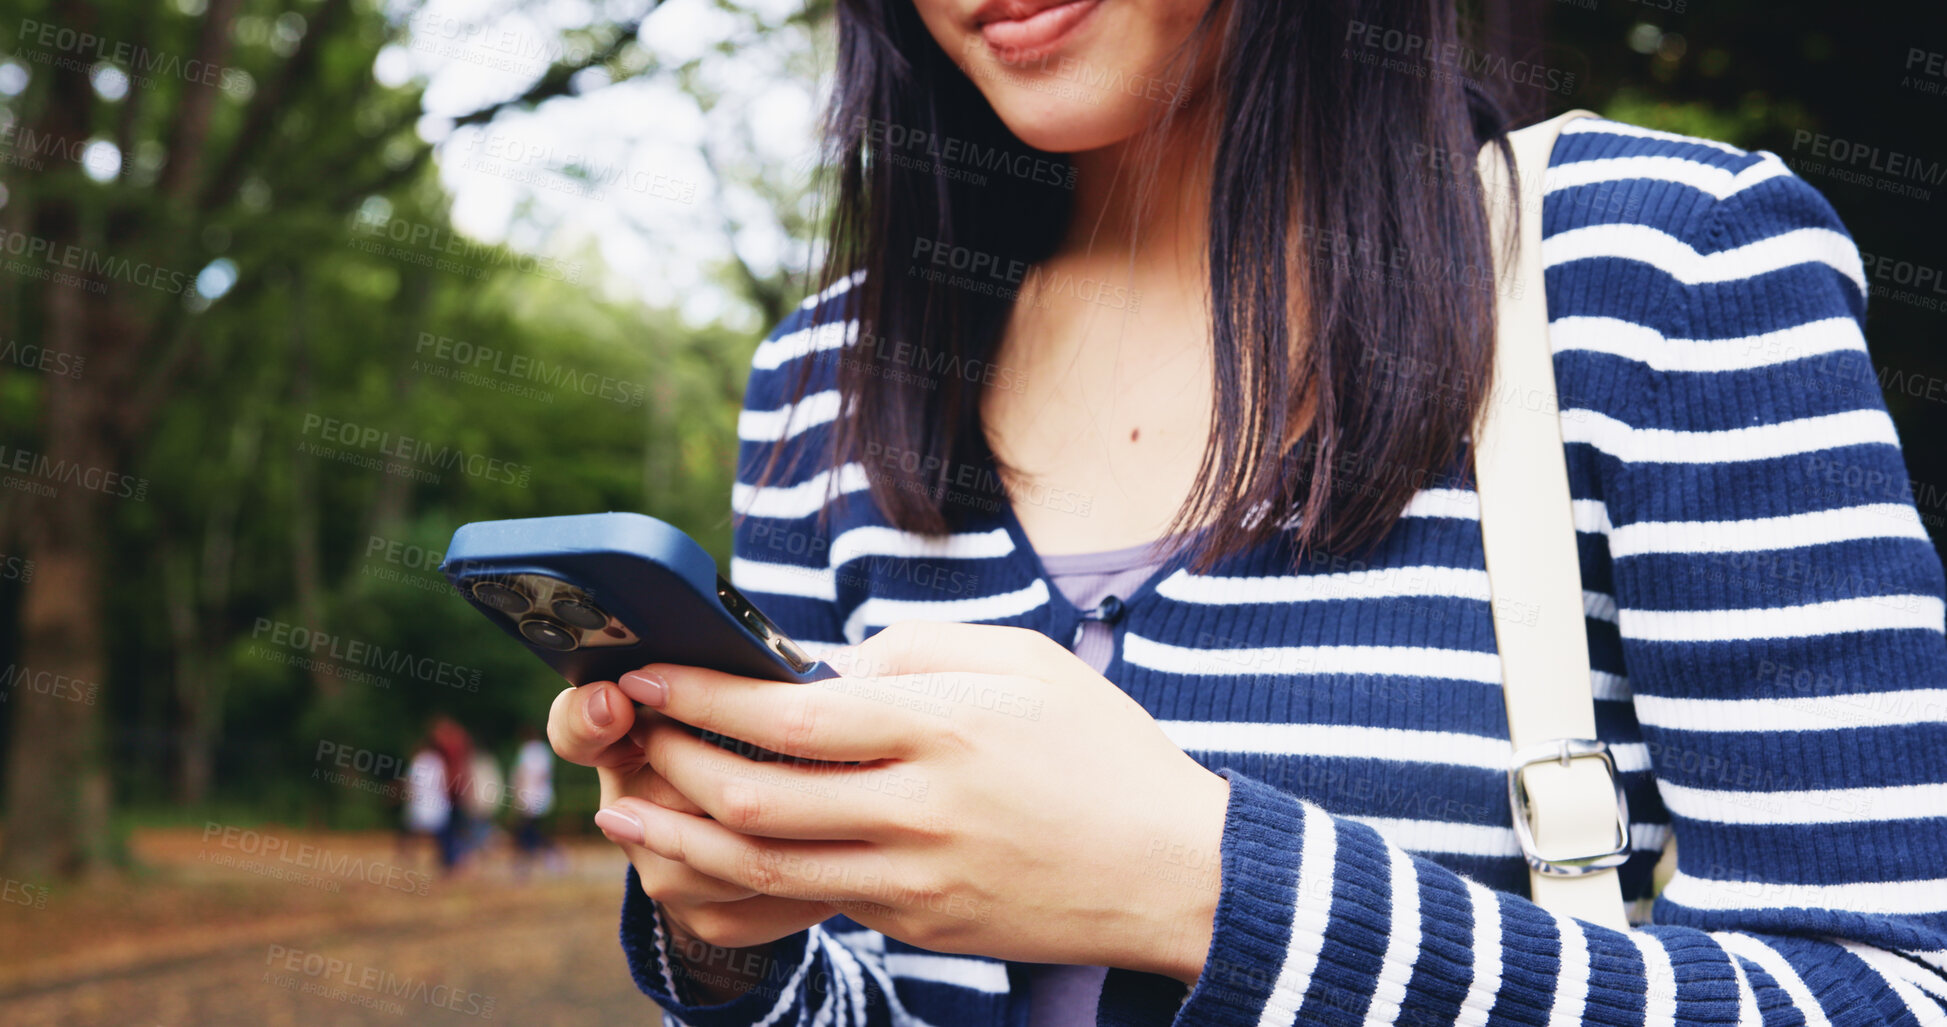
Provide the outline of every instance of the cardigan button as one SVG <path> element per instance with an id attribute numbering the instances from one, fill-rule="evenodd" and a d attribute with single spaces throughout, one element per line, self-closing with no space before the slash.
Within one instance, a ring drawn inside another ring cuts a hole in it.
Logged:
<path id="1" fill-rule="evenodd" d="M 1124 602 L 1119 596 L 1111 595 L 1103 599 L 1095 609 L 1084 613 L 1084 619 L 1100 621 L 1112 625 L 1116 623 L 1124 616 L 1126 609 Z"/>

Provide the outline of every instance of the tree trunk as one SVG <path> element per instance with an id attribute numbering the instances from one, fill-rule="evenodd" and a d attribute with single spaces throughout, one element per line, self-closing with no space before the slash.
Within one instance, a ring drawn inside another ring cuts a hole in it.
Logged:
<path id="1" fill-rule="evenodd" d="M 23 476 L 53 490 L 53 496 L 26 494 L 18 504 L 22 541 L 37 570 L 23 592 L 21 660 L 11 671 L 12 735 L 8 754 L 5 832 L 0 838 L 0 864 L 27 878 L 74 874 L 97 864 L 107 853 L 108 778 L 101 745 L 101 684 L 106 670 L 101 567 L 105 495 L 84 486 L 81 476 L 114 470 L 97 380 L 55 375 L 44 378 L 41 441 L 35 472 Z M 49 90 L 38 130 L 70 153 L 87 137 L 92 94 L 85 72 L 66 67 L 50 69 Z M 90 321 L 101 304 L 69 283 L 43 287 L 45 347 L 94 359 L 96 336 Z M 72 191 L 55 188 L 35 206 L 30 230 L 54 252 L 80 239 L 80 218 Z M 92 27 L 92 9 L 77 2 L 70 13 L 77 31 Z M 64 478 L 63 468 L 81 472 Z"/>
<path id="2" fill-rule="evenodd" d="M 190 622 L 178 629 L 177 693 L 182 737 L 177 781 L 179 798 L 188 805 L 206 801 L 213 778 L 215 746 L 220 733 L 229 669 L 222 655 L 234 634 L 224 627 L 232 589 L 242 487 L 258 464 L 263 428 L 261 417 L 253 408 L 233 427 L 226 471 L 210 501 L 205 517 L 200 573 L 192 575 L 185 565 L 182 580 L 199 584 L 186 608 L 193 613 Z"/>
<path id="3" fill-rule="evenodd" d="M 101 566 L 105 496 L 74 481 L 47 482 L 57 493 L 25 504 L 24 542 L 36 567 L 23 595 L 21 662 L 14 669 L 12 737 L 8 757 L 6 828 L 0 858 L 11 872 L 30 879 L 72 875 L 99 865 L 107 853 L 108 778 L 101 745 L 100 713 L 106 700 L 99 689 L 106 670 Z M 45 459 L 50 467 L 109 468 L 110 449 L 95 429 L 98 416 L 89 386 L 62 375 L 45 380 Z M 84 352 L 84 298 L 73 288 L 58 286 L 48 289 L 48 347 L 69 352 Z"/>
<path id="4" fill-rule="evenodd" d="M 202 613 L 190 559 L 177 539 L 166 534 L 159 542 L 157 554 L 164 570 L 165 603 L 174 658 L 173 662 L 176 738 L 175 785 L 178 802 L 192 806 L 206 798 L 211 775 L 211 745 L 196 732 L 200 712 L 209 706 L 209 667 L 203 659 Z"/>

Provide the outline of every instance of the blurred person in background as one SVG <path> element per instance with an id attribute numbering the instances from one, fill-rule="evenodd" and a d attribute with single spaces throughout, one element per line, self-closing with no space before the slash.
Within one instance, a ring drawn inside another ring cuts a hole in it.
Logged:
<path id="1" fill-rule="evenodd" d="M 419 858 L 419 838 L 431 839 L 443 865 L 446 851 L 438 839 L 451 818 L 452 805 L 447 793 L 444 759 L 428 739 L 417 748 L 410 759 L 406 776 L 404 801 L 401 813 L 401 848 L 409 850 L 412 861 L 416 864 Z"/>
<path id="2" fill-rule="evenodd" d="M 525 876 L 536 858 L 541 858 L 548 869 L 558 872 L 562 867 L 562 856 L 542 825 L 554 802 L 553 771 L 554 754 L 533 726 L 523 726 L 520 731 L 520 745 L 513 764 L 511 795 L 516 814 L 516 875 Z"/>
<path id="3" fill-rule="evenodd" d="M 460 861 L 467 866 L 483 856 L 502 832 L 496 822 L 502 809 L 508 805 L 508 792 L 503 774 L 495 757 L 484 748 L 474 749 L 469 764 L 469 780 L 464 803 L 467 818 L 462 827 Z"/>
<path id="4" fill-rule="evenodd" d="M 433 719 L 429 732 L 429 745 L 439 758 L 446 809 L 446 819 L 436 830 L 443 873 L 452 874 L 458 870 L 466 854 L 469 834 L 469 796 L 473 790 L 473 745 L 470 735 L 462 726 L 442 713 Z"/>

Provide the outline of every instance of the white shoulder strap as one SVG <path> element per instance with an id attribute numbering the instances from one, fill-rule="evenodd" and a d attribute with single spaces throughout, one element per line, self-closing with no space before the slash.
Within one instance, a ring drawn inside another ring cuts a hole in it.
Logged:
<path id="1" fill-rule="evenodd" d="M 1495 146 L 1484 147 L 1479 159 L 1497 264 L 1496 329 L 1492 384 L 1476 437 L 1474 457 L 1483 539 L 1514 759 L 1507 771 L 1515 825 L 1529 867 L 1532 899 L 1556 914 L 1623 929 L 1627 924 L 1615 868 L 1629 855 L 1628 817 L 1613 761 L 1595 734 L 1582 590 L 1548 332 L 1541 247 L 1542 181 L 1555 140 L 1566 121 L 1591 114 L 1578 109 L 1508 135 L 1520 176 L 1519 204 L 1510 205 L 1507 171 Z M 1503 266 L 1509 230 L 1518 208 L 1518 239 L 1511 266 Z"/>

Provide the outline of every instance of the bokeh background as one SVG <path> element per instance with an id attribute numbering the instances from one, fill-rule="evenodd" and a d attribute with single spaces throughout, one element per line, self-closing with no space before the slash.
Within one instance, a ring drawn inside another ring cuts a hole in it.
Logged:
<path id="1" fill-rule="evenodd" d="M 560 858 L 524 869 L 506 838 L 515 803 L 489 795 L 491 833 L 460 876 L 439 877 L 430 850 L 398 835 L 404 767 L 436 714 L 452 716 L 503 769 L 561 683 L 454 598 L 434 570 L 454 527 L 475 519 L 636 510 L 682 525 L 724 559 L 736 417 L 750 349 L 803 294 L 818 255 L 815 118 L 832 51 L 830 2 L 683 0 L 8 0 L 0 5 L 0 487 L 0 1023 L 570 1023 L 653 1015 L 629 983 L 613 938 L 622 863 L 592 830 L 593 773 L 558 765 L 550 827 Z M 1914 497 L 1938 545 L 1947 534 L 1947 16 L 1941 5 L 1685 0 L 1519 0 L 1468 5 L 1488 49 L 1522 61 L 1480 74 L 1529 117 L 1573 107 L 1779 153 L 1838 208 L 1868 259 L 1870 345 L 1906 449 Z"/>

